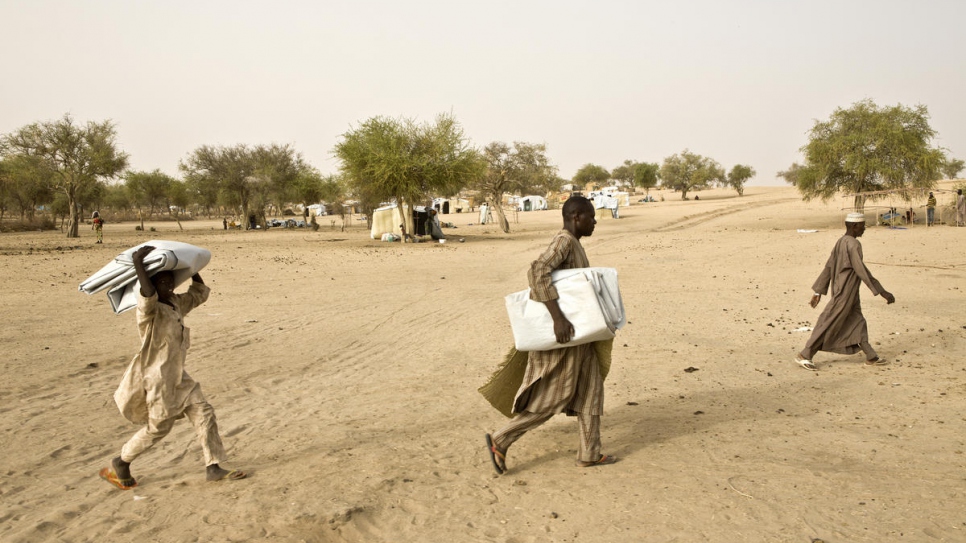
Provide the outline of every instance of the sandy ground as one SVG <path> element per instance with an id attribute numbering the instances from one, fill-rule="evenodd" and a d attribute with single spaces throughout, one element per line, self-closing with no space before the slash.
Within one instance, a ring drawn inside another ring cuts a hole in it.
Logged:
<path id="1" fill-rule="evenodd" d="M 510 450 L 508 475 L 494 474 L 482 438 L 505 420 L 476 393 L 512 340 L 501 297 L 526 286 L 526 268 L 560 226 L 559 211 L 521 213 L 509 236 L 467 214 L 442 216 L 457 225 L 447 245 L 383 243 L 369 240 L 365 228 L 306 230 L 223 231 L 215 221 L 153 224 L 158 232 L 136 233 L 133 224 L 108 224 L 103 246 L 85 229 L 78 241 L 50 232 L 0 235 L 3 377 L 0 389 L 0 537 L 1 541 L 222 541 L 801 542 L 966 541 L 966 249 L 966 227 L 870 228 L 862 239 L 868 266 L 898 301 L 892 306 L 862 290 L 873 345 L 893 363 L 883 368 L 863 367 L 860 356 L 818 355 L 816 374 L 791 363 L 820 310 L 807 307 L 811 287 L 842 229 L 844 201 L 802 203 L 793 188 L 750 188 L 742 199 L 727 191 L 705 191 L 700 202 L 674 200 L 624 208 L 621 220 L 603 219 L 584 245 L 592 264 L 619 268 L 629 325 L 618 334 L 612 371 L 605 384 L 604 451 L 622 458 L 616 466 L 576 469 L 577 421 L 559 415 Z M 133 312 L 114 317 L 105 296 L 79 294 L 76 285 L 116 254 L 151 237 L 179 240 L 210 248 L 214 257 L 203 274 L 213 296 L 187 319 L 193 335 L 187 366 L 215 407 L 232 466 L 252 472 L 245 481 L 206 483 L 199 446 L 187 420 L 132 466 L 141 486 L 123 493 L 96 477 L 136 428 L 121 418 L 110 396 L 138 345 Z"/>

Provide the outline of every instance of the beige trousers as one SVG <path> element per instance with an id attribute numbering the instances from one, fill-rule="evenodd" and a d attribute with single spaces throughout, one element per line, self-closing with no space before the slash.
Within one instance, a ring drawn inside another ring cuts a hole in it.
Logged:
<path id="1" fill-rule="evenodd" d="M 517 440 L 527 432 L 538 427 L 552 417 L 556 413 L 532 413 L 527 410 L 513 417 L 502 429 L 495 433 L 492 437 L 495 446 L 505 452 Z M 580 432 L 580 443 L 577 460 L 584 462 L 595 462 L 600 459 L 601 454 L 600 429 L 600 416 L 580 413 L 578 417 Z"/>
<path id="2" fill-rule="evenodd" d="M 225 451 L 218 432 L 217 424 L 213 407 L 206 400 L 201 402 L 188 404 L 182 414 L 187 417 L 195 428 L 204 455 L 205 465 L 220 464 L 225 461 Z M 146 450 L 150 448 L 167 435 L 173 427 L 175 420 L 182 415 L 160 420 L 149 420 L 147 425 L 140 430 L 122 447 L 121 458 L 124 462 L 131 462 Z"/>

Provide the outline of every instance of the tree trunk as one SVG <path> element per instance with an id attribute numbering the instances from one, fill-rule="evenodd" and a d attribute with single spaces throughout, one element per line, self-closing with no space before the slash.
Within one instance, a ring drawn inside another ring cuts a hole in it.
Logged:
<path id="1" fill-rule="evenodd" d="M 866 200 L 866 196 L 857 194 L 854 197 L 854 205 L 855 211 L 860 213 L 864 213 L 864 205 Z"/>
<path id="2" fill-rule="evenodd" d="M 400 226 L 402 234 L 402 243 L 407 243 L 406 216 L 405 205 L 405 201 L 401 197 L 397 199 L 397 204 L 400 214 L 402 218 L 402 222 Z"/>
<path id="3" fill-rule="evenodd" d="M 79 227 L 78 223 L 79 219 L 79 213 L 76 200 L 72 190 L 65 191 L 68 199 L 69 219 L 66 238 L 79 238 Z"/>
<path id="4" fill-rule="evenodd" d="M 496 212 L 497 220 L 500 226 L 501 230 L 505 233 L 510 233 L 510 226 L 503 209 L 500 203 L 491 204 Z"/>

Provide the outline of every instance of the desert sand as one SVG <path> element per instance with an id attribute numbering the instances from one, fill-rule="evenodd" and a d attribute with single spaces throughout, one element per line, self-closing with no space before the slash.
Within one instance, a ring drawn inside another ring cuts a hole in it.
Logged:
<path id="1" fill-rule="evenodd" d="M 817 355 L 818 372 L 808 372 L 791 362 L 821 310 L 807 307 L 811 286 L 840 234 L 848 200 L 804 203 L 793 188 L 748 187 L 744 198 L 724 190 L 702 191 L 700 201 L 668 200 L 622 208 L 622 219 L 601 218 L 593 236 L 582 240 L 592 265 L 618 268 L 629 323 L 617 336 L 611 373 L 605 383 L 604 452 L 621 457 L 615 466 L 575 468 L 576 420 L 560 415 L 519 441 L 508 453 L 509 473 L 499 477 L 491 467 L 482 438 L 506 420 L 477 393 L 512 341 L 502 296 L 526 287 L 526 269 L 560 226 L 559 210 L 520 213 L 509 236 L 471 214 L 444 215 L 448 244 L 402 244 L 371 241 L 362 223 L 311 230 L 222 231 L 220 220 L 149 223 L 157 232 L 136 232 L 133 223 L 107 224 L 102 246 L 88 229 L 71 241 L 54 231 L 0 235 L 3 380 L 0 384 L 0 541 L 59 541 L 500 542 L 803 542 L 966 541 L 966 227 L 869 228 L 862 239 L 867 265 L 898 301 L 890 306 L 863 287 L 863 304 L 872 342 L 889 366 L 864 367 L 861 356 Z M 232 467 L 250 471 L 248 480 L 208 483 L 191 424 L 180 420 L 171 435 L 132 464 L 139 487 L 120 492 L 96 476 L 137 429 L 120 416 L 111 396 L 138 343 L 133 311 L 115 317 L 104 294 L 85 296 L 77 285 L 120 251 L 152 238 L 179 240 L 209 248 L 214 256 L 202 275 L 213 291 L 209 301 L 185 319 L 193 334 L 187 366 L 215 408 Z"/>

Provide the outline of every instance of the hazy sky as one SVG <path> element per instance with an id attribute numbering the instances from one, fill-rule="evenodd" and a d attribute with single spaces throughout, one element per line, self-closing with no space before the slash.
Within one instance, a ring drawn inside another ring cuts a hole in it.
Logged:
<path id="1" fill-rule="evenodd" d="M 706 1 L 682 2 L 586 1 L 292 1 L 0 0 L 0 134 L 32 122 L 57 119 L 68 112 L 78 121 L 113 119 L 131 168 L 179 175 L 178 162 L 199 145 L 290 143 L 324 174 L 339 170 L 332 150 L 340 135 L 369 117 L 381 115 L 431 121 L 441 112 L 452 112 L 477 147 L 495 140 L 544 142 L 562 177 L 569 178 L 585 163 L 594 163 L 612 169 L 626 159 L 655 162 L 687 148 L 729 167 L 748 163 L 759 172 L 752 184 L 779 184 L 774 175 L 802 157 L 799 151 L 813 122 L 866 97 L 881 105 L 926 105 L 939 136 L 935 143 L 957 158 L 966 158 L 966 1 Z"/>

